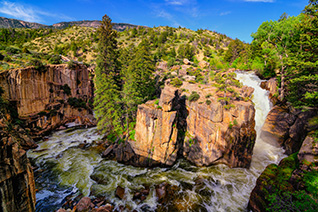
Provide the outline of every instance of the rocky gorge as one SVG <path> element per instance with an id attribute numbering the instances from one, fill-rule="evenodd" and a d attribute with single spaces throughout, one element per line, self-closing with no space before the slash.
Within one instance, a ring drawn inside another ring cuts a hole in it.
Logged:
<path id="1" fill-rule="evenodd" d="M 289 113 L 280 116 L 283 124 L 275 125 L 271 114 L 281 110 L 275 106 L 268 115 L 261 134 L 258 130 L 261 124 L 256 109 L 260 107 L 251 102 L 254 89 L 247 86 L 241 86 L 235 89 L 236 96 L 230 92 L 221 92 L 209 85 L 197 85 L 186 80 L 178 89 L 168 79 L 159 98 L 138 106 L 135 139 L 125 143 L 108 143 L 102 153 L 98 141 L 100 137 L 92 128 L 88 131 L 59 131 L 56 140 L 41 141 L 38 148 L 28 154 L 34 164 L 37 178 L 39 173 L 45 178 L 43 163 L 55 164 L 59 176 L 57 181 L 53 180 L 54 186 L 58 185 L 58 181 L 68 188 L 61 197 L 49 195 L 55 191 L 45 187 L 37 193 L 38 202 L 36 207 L 40 209 L 43 202 L 56 198 L 65 203 L 66 199 L 73 198 L 80 194 L 97 197 L 104 196 L 106 191 L 108 198 L 103 200 L 93 199 L 88 207 L 90 211 L 132 209 L 141 210 L 170 209 L 181 210 L 214 209 L 219 208 L 243 209 L 248 205 L 245 200 L 236 200 L 237 196 L 233 189 L 238 191 L 248 185 L 243 195 L 247 200 L 260 171 L 255 168 L 265 161 L 258 161 L 252 153 L 263 147 L 254 146 L 257 137 L 267 137 L 282 135 L 283 141 L 275 140 L 276 143 L 291 143 L 286 140 L 294 139 L 293 132 L 299 132 L 300 128 L 294 125 L 304 127 L 303 122 L 297 120 L 302 116 L 311 117 L 298 111 L 291 119 L 290 123 L 284 124 Z M 34 211 L 35 197 L 33 171 L 23 149 L 36 147 L 31 137 L 36 138 L 54 129 L 63 129 L 66 123 L 75 122 L 82 126 L 93 126 L 94 121 L 89 105 L 89 100 L 92 96 L 92 87 L 88 70 L 80 66 L 73 70 L 64 65 L 48 67 L 44 73 L 33 69 L 17 70 L 11 74 L 1 73 L 1 88 L 15 87 L 16 91 L 7 90 L 4 96 L 16 108 L 20 118 L 24 121 L 26 130 L 14 129 L 19 132 L 18 139 L 3 139 L 4 149 L 9 148 L 22 154 L 16 156 L 24 168 L 12 174 L 4 181 L 3 186 L 17 175 L 25 176 L 18 181 L 24 185 L 24 191 L 12 191 L 18 200 L 22 198 L 23 211 Z M 102 159 L 101 155 L 107 158 L 114 158 L 116 161 L 140 167 L 163 167 L 150 170 L 122 165 L 116 162 Z M 88 202 L 84 199 L 77 203 L 76 197 L 69 208 Z M 232 204 L 226 200 L 220 201 L 225 192 L 231 197 Z M 39 81 L 24 80 L 24 76 L 34 75 Z M 271 147 L 274 155 L 280 155 L 280 147 Z M 278 163 L 281 155 L 276 160 L 266 159 L 265 164 Z M 287 135 L 277 133 L 278 126 L 283 126 L 282 131 L 288 131 Z M 73 104 L 71 99 L 81 99 L 85 104 Z M 177 193 L 181 194 L 168 199 L 166 193 Z M 192 93 L 198 94 L 196 101 L 190 101 Z M 50 206 L 51 210 L 61 208 L 60 204 Z M 122 195 L 117 194 L 118 187 L 122 187 Z M 8 166 L 21 167 L 17 163 L 12 163 Z M 11 191 L 9 184 L 3 191 Z M 244 169 L 232 169 L 228 167 L 241 167 Z M 69 171 L 76 178 L 66 175 Z M 221 190 L 212 192 L 210 187 Z M 76 161 L 87 161 L 81 165 Z M 190 201 L 199 204 L 184 203 Z M 49 210 L 44 208 L 37 210 L 42 211 Z M 41 106 L 39 102 L 46 103 Z M 14 148 L 8 147 L 14 144 Z M 194 191 L 196 195 L 190 195 Z"/>
<path id="2" fill-rule="evenodd" d="M 288 207 L 290 211 L 305 210 L 313 211 L 317 210 L 317 205 L 310 196 L 316 198 L 315 187 L 314 185 L 317 167 L 316 157 L 318 153 L 316 145 L 315 131 L 317 130 L 317 110 L 314 108 L 308 108 L 305 110 L 296 109 L 289 105 L 281 103 L 275 98 L 274 94 L 278 92 L 276 80 L 273 78 L 263 83 L 262 87 L 269 90 L 272 103 L 275 105 L 268 114 L 261 132 L 261 137 L 267 137 L 275 145 L 283 147 L 288 157 L 282 160 L 278 165 L 272 164 L 268 166 L 257 180 L 256 185 L 251 194 L 249 202 L 249 209 L 256 211 L 275 210 Z M 304 204 L 306 201 L 308 205 Z"/>
<path id="3" fill-rule="evenodd" d="M 95 122 L 90 104 L 89 103 L 93 96 L 93 85 L 87 67 L 78 64 L 75 68 L 70 68 L 66 65 L 54 65 L 37 68 L 32 67 L 23 69 L 18 69 L 0 72 L 0 86 L 3 91 L 1 97 L 8 103 L 8 110 L 0 112 L 0 119 L 1 147 L 0 152 L 1 162 L 0 166 L 1 174 L 0 186 L 1 192 L 1 211 L 35 211 L 35 188 L 33 170 L 27 157 L 26 150 L 36 148 L 37 146 L 33 139 L 42 139 L 43 136 L 60 127 L 64 128 L 65 124 L 74 122 L 78 125 L 85 126 L 94 126 Z"/>

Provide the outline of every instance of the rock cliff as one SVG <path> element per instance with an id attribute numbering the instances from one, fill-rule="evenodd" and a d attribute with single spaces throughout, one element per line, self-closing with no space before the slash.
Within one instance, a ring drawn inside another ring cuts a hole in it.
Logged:
<path id="1" fill-rule="evenodd" d="M 260 136 L 263 137 L 267 137 L 272 138 L 273 143 L 275 144 L 277 143 L 285 149 L 287 154 L 289 155 L 298 151 L 299 150 L 306 135 L 308 131 L 306 128 L 306 123 L 309 121 L 307 120 L 317 113 L 315 110 L 309 110 L 305 111 L 297 110 L 291 107 L 286 106 L 282 106 L 276 105 L 271 110 L 267 116 Z"/>
<path id="2" fill-rule="evenodd" d="M 35 185 L 32 168 L 25 151 L 20 144 L 26 138 L 32 143 L 32 139 L 28 138 L 27 133 L 19 127 L 8 127 L 10 121 L 0 111 L 0 211 L 14 212 L 18 211 L 29 212 L 35 211 Z"/>
<path id="3" fill-rule="evenodd" d="M 182 156 L 191 162 L 198 166 L 206 166 L 219 163 L 223 163 L 233 167 L 249 167 L 256 135 L 254 118 L 255 114 L 254 106 L 251 101 L 243 101 L 237 100 L 232 102 L 231 107 L 225 107 L 226 103 L 219 100 L 217 95 L 213 96 L 209 93 L 215 93 L 215 89 L 208 85 L 200 85 L 184 82 L 182 87 L 178 89 L 167 83 L 162 91 L 159 101 L 150 101 L 138 107 L 136 128 L 135 141 L 129 141 L 129 148 L 139 157 L 145 158 L 154 163 L 170 166 L 174 164 L 178 156 Z M 196 101 L 190 101 L 186 94 L 194 92 L 200 96 Z M 251 96 L 252 92 L 250 88 L 244 87 L 241 90 L 243 96 Z M 134 165 L 141 165 L 136 159 Z"/>
<path id="4" fill-rule="evenodd" d="M 54 65 L 42 67 L 41 69 L 30 68 L 10 70 L 6 71 L 0 73 L 0 85 L 4 91 L 3 97 L 9 101 L 12 107 L 15 107 L 20 119 L 25 121 L 26 128 L 36 135 L 41 135 L 66 123 L 75 121 L 79 124 L 86 125 L 94 125 L 94 120 L 91 108 L 89 104 L 93 96 L 93 86 L 89 75 L 89 71 L 86 66 L 81 65 L 77 65 L 71 69 L 66 65 Z"/>

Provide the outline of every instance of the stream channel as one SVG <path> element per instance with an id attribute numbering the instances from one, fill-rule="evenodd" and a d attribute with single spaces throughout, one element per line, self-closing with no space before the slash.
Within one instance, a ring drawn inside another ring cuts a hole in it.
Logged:
<path id="1" fill-rule="evenodd" d="M 250 194 L 255 185 L 257 179 L 268 164 L 279 163 L 284 156 L 282 148 L 278 148 L 259 138 L 262 126 L 271 107 L 267 91 L 260 88 L 260 79 L 253 73 L 237 72 L 237 77 L 243 84 L 254 88 L 253 100 L 256 110 L 255 116 L 257 136 L 250 169 L 237 168 L 231 169 L 224 165 L 219 165 L 207 167 L 196 167 L 181 159 L 172 168 L 138 168 L 121 164 L 114 161 L 102 159 L 95 144 L 102 137 L 97 133 L 96 128 L 58 131 L 54 133 L 47 139 L 38 143 L 38 148 L 27 153 L 35 170 L 35 176 L 37 192 L 36 197 L 36 212 L 49 212 L 60 208 L 69 196 L 75 197 L 79 194 L 86 196 L 106 196 L 115 206 L 116 210 L 120 204 L 138 211 L 155 211 L 159 204 L 156 196 L 155 185 L 165 182 L 180 187 L 178 200 L 183 210 L 191 210 L 193 202 L 200 205 L 194 210 L 207 211 L 247 211 L 247 206 Z M 146 200 L 138 204 L 133 199 L 133 192 L 141 189 L 147 184 L 150 188 L 150 192 Z M 115 197 L 115 191 L 118 185 L 124 188 L 126 197 L 123 201 Z M 195 183 L 199 178 L 202 183 L 199 188 Z M 83 145 L 90 147 L 83 149 Z M 99 178 L 98 182 L 92 179 Z"/>

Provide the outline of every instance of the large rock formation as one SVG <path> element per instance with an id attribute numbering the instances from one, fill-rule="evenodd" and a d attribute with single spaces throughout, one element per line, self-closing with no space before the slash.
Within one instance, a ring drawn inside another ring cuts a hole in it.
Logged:
<path id="1" fill-rule="evenodd" d="M 27 136 L 26 132 L 20 128 L 16 127 L 8 127 L 9 121 L 0 111 L 0 211 L 13 212 L 19 211 L 28 212 L 35 211 L 35 185 L 32 168 L 26 154 L 26 152 L 20 145 L 21 142 L 31 144 L 32 140 L 28 137 L 28 142 L 23 141 Z"/>
<path id="2" fill-rule="evenodd" d="M 269 97 L 271 101 L 274 105 L 278 102 L 278 98 L 277 98 L 279 93 L 277 92 L 279 92 L 278 87 L 278 82 L 276 78 L 272 78 L 266 81 L 264 81 L 260 84 L 261 88 L 265 89 L 269 91 Z"/>
<path id="3" fill-rule="evenodd" d="M 292 107 L 282 106 L 275 105 L 271 110 L 267 116 L 260 136 L 263 137 L 267 137 L 272 138 L 266 140 L 272 140 L 274 144 L 278 143 L 281 146 L 286 150 L 286 154 L 291 154 L 297 152 L 300 148 L 303 141 L 307 133 L 306 124 L 309 118 L 315 115 L 318 112 L 314 110 L 300 111 L 302 110 L 296 110 Z"/>
<path id="4" fill-rule="evenodd" d="M 294 149 L 290 148 L 290 152 L 295 152 L 288 157 L 282 160 L 279 165 L 272 164 L 267 167 L 257 180 L 256 185 L 251 194 L 249 202 L 249 209 L 256 212 L 266 211 L 268 209 L 280 211 L 318 211 L 318 201 L 316 192 L 318 188 L 315 180 L 318 176 L 318 159 L 318 147 L 317 140 L 318 122 L 317 111 L 308 111 L 300 113 L 295 119 L 295 123 L 289 128 L 278 128 L 280 132 L 284 129 L 286 134 L 289 135 L 291 142 L 288 144 L 297 143 L 293 145 Z M 279 134 L 281 139 L 284 133 L 280 133 Z M 298 133 L 296 129 L 300 130 Z"/>
<path id="5" fill-rule="evenodd" d="M 251 101 L 234 101 L 230 108 L 225 109 L 223 102 L 217 100 L 218 96 L 209 96 L 209 94 L 216 91 L 210 85 L 200 89 L 197 85 L 184 82 L 182 89 L 178 89 L 168 84 L 164 87 L 159 100 L 155 101 L 151 101 L 138 107 L 135 140 L 128 143 L 125 151 L 120 151 L 122 155 L 129 156 L 131 164 L 138 166 L 148 164 L 158 164 L 170 166 L 174 164 L 178 156 L 182 156 L 191 162 L 198 166 L 206 166 L 218 163 L 223 163 L 233 167 L 249 167 L 256 135 L 254 118 L 255 112 L 253 105 Z M 186 100 L 187 93 L 181 91 L 184 90 L 195 91 L 201 96 L 197 101 L 193 102 Z M 251 95 L 250 89 L 245 88 L 246 90 L 241 92 L 247 95 Z M 123 157 L 118 161 L 127 162 L 127 157 Z M 137 155 L 133 157 L 133 152 Z M 208 95 L 208 99 L 204 98 Z"/>
<path id="6" fill-rule="evenodd" d="M 39 70 L 32 68 L 18 69 L 5 71 L 0 73 L 0 85 L 5 91 L 3 97 L 10 101 L 12 107 L 16 108 L 19 118 L 25 121 L 28 128 L 38 136 L 68 122 L 76 121 L 80 124 L 87 125 L 94 125 L 94 120 L 89 103 L 93 96 L 93 86 L 89 75 L 89 71 L 86 66 L 78 65 L 74 68 L 70 69 L 66 64 L 61 65 L 53 65 L 44 67 Z"/>

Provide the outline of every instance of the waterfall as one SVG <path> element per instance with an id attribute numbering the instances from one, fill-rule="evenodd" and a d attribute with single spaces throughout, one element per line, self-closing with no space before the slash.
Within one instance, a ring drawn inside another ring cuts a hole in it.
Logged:
<path id="1" fill-rule="evenodd" d="M 35 172 L 37 188 L 37 211 L 53 211 L 60 208 L 67 195 L 76 195 L 80 193 L 89 196 L 105 195 L 115 205 L 125 205 L 142 212 L 145 208 L 150 211 L 155 210 L 158 206 L 155 189 L 155 185 L 165 182 L 180 187 L 180 202 L 187 208 L 191 208 L 192 203 L 199 202 L 202 210 L 213 211 L 247 211 L 247 206 L 250 194 L 255 185 L 257 178 L 269 163 L 278 163 L 284 156 L 283 149 L 273 146 L 257 136 L 250 169 L 237 168 L 232 169 L 224 165 L 219 165 L 208 167 L 196 167 L 183 160 L 179 160 L 172 168 L 157 168 L 151 169 L 128 166 L 112 161 L 103 160 L 96 148 L 82 148 L 86 145 L 94 147 L 94 142 L 102 137 L 97 133 L 95 128 L 72 131 L 60 131 L 55 133 L 46 141 L 40 142 L 38 148 L 27 153 L 32 162 L 37 168 Z M 271 107 L 268 97 L 268 92 L 260 88 L 260 80 L 254 73 L 237 72 L 237 77 L 243 84 L 254 88 L 253 100 L 256 110 L 255 118 L 257 135 L 260 134 L 262 126 Z M 133 192 L 143 187 L 143 185 L 150 185 L 150 193 L 144 202 L 137 204 L 133 199 Z M 123 201 L 115 198 L 115 192 L 117 186 L 125 187 L 126 197 Z M 199 189 L 195 182 L 201 178 L 204 182 Z"/>

